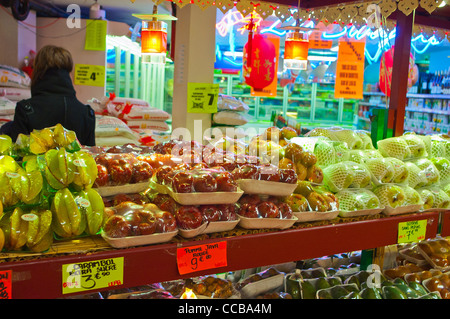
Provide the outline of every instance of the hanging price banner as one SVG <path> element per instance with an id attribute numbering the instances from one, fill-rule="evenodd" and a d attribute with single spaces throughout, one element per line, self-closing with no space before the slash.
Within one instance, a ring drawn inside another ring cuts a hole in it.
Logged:
<path id="1" fill-rule="evenodd" d="M 177 248 L 177 264 L 180 275 L 202 270 L 222 267 L 227 266 L 227 241 L 210 244 L 200 245 L 181 248 Z"/>
<path id="2" fill-rule="evenodd" d="M 427 220 L 418 220 L 414 221 L 402 222 L 398 224 L 398 238 L 397 243 L 405 243 L 418 242 L 425 239 Z"/>
<path id="3" fill-rule="evenodd" d="M 74 83 L 75 85 L 98 86 L 103 87 L 105 84 L 105 66 L 95 65 L 76 64 L 74 74 Z"/>
<path id="4" fill-rule="evenodd" d="M 336 68 L 335 91 L 335 98 L 363 99 L 364 61 L 365 47 L 365 41 L 361 40 L 352 40 L 345 38 L 339 41 L 339 45 L 338 58 Z"/>
<path id="5" fill-rule="evenodd" d="M 187 113 L 217 113 L 217 105 L 219 89 L 219 84 L 199 83 L 188 83 L 187 102 Z"/>
<path id="6" fill-rule="evenodd" d="M 8 270 L 4 271 L 0 271 L 0 299 L 12 299 L 12 272 L 11 270 Z"/>
<path id="7" fill-rule="evenodd" d="M 64 264 L 62 268 L 62 282 L 63 294 L 85 291 L 102 288 L 118 286 L 123 284 L 123 272 L 124 257 L 119 257 L 117 258 L 106 259 L 72 264 Z"/>

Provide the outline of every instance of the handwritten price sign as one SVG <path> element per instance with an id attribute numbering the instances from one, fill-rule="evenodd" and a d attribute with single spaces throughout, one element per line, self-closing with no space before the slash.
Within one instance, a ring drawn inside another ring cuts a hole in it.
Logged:
<path id="1" fill-rule="evenodd" d="M 67 264 L 63 265 L 62 274 L 62 282 L 63 294 L 90 290 L 115 286 L 123 284 L 123 257 L 115 258 L 91 261 L 73 264 Z"/>
<path id="2" fill-rule="evenodd" d="M 427 220 L 418 220 L 414 221 L 402 222 L 398 224 L 398 243 L 405 243 L 418 242 L 425 239 Z"/>
<path id="3" fill-rule="evenodd" d="M 180 275 L 188 273 L 202 270 L 222 267 L 227 266 L 227 241 L 210 244 L 200 245 L 181 248 L 177 248 L 177 264 Z"/>
<path id="4" fill-rule="evenodd" d="M 12 294 L 12 272 L 11 270 L 7 270 L 5 271 L 0 271 L 0 299 L 11 299 L 12 297 L 11 292 Z"/>

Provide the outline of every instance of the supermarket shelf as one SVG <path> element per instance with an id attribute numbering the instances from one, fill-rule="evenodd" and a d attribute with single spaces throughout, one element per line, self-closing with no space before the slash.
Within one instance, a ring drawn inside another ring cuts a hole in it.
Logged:
<path id="1" fill-rule="evenodd" d="M 421 108 L 423 109 L 405 108 L 405 111 L 414 112 L 427 113 L 443 115 L 450 115 L 450 111 L 446 110 L 448 111 L 439 110 L 427 109 Z"/>
<path id="2" fill-rule="evenodd" d="M 68 296 L 62 294 L 62 265 L 112 258 L 124 257 L 124 264 L 123 285 L 113 287 L 117 289 L 131 287 L 157 282 L 250 268 L 323 256 L 332 254 L 379 247 L 397 243 L 398 229 L 399 222 L 427 219 L 426 238 L 434 238 L 438 232 L 439 212 L 425 212 L 412 214 L 386 217 L 303 228 L 292 228 L 286 230 L 220 238 L 144 246 L 125 249 L 114 249 L 103 251 L 83 253 L 21 261 L 0 263 L 0 271 L 7 270 L 12 270 L 12 299 L 33 298 L 56 298 Z M 227 266 L 180 275 L 178 271 L 176 259 L 178 248 L 221 242 L 226 240 L 227 248 Z M 96 291 L 107 290 L 111 288 L 104 288 Z M 41 288 L 45 282 L 45 289 Z"/>
<path id="3" fill-rule="evenodd" d="M 445 237 L 450 236 L 450 210 L 448 210 L 441 213 L 441 228 L 440 232 L 441 236 Z"/>
<path id="4" fill-rule="evenodd" d="M 450 95 L 446 94 L 407 94 L 407 98 L 413 98 L 430 99 L 450 99 Z"/>

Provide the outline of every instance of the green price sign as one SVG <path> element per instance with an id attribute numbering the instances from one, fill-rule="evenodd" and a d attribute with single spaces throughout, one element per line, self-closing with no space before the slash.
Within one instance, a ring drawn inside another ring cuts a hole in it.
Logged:
<path id="1" fill-rule="evenodd" d="M 123 273 L 124 257 L 117 257 L 119 258 L 114 258 L 90 261 L 86 262 L 70 264 L 64 264 L 62 267 L 62 284 L 63 294 L 65 294 L 116 286 L 123 284 Z"/>
<path id="2" fill-rule="evenodd" d="M 217 113 L 217 105 L 219 89 L 219 84 L 197 83 L 188 83 L 187 109 L 188 113 Z"/>
<path id="3" fill-rule="evenodd" d="M 427 220 L 421 220 L 402 222 L 398 224 L 398 243 L 405 243 L 418 242 L 425 239 Z"/>

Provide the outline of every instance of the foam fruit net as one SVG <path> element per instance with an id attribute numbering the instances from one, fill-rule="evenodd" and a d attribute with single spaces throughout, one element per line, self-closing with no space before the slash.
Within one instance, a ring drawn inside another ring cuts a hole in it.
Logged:
<path id="1" fill-rule="evenodd" d="M 374 193 L 369 190 L 361 189 L 347 189 L 336 193 L 336 197 L 338 198 L 340 210 L 345 211 L 350 211 L 381 208 L 380 203 L 378 198 Z"/>
<path id="2" fill-rule="evenodd" d="M 390 157 L 385 159 L 390 162 L 392 165 L 394 169 L 393 182 L 396 183 L 406 183 L 408 178 L 409 172 L 406 166 L 405 162 L 402 161 L 396 158 Z"/>
<path id="3" fill-rule="evenodd" d="M 411 187 L 407 186 L 406 185 L 403 189 L 405 193 L 405 205 L 423 205 L 424 202 L 423 201 L 418 191 Z"/>
<path id="4" fill-rule="evenodd" d="M 398 137 L 394 137 L 390 138 L 384 139 L 377 142 L 378 149 L 384 157 L 393 157 L 402 160 L 406 159 L 411 157 L 411 152 L 409 148 L 408 143 L 404 140 Z"/>
<path id="5" fill-rule="evenodd" d="M 439 172 L 440 183 L 442 186 L 446 186 L 450 184 L 450 160 L 444 157 L 435 157 L 430 159 Z"/>
<path id="6" fill-rule="evenodd" d="M 385 183 L 391 183 L 394 175 L 394 167 L 388 159 L 384 158 L 381 159 L 377 158 L 371 158 L 366 161 L 366 165 L 373 177 L 375 182 L 378 184 Z"/>
<path id="7" fill-rule="evenodd" d="M 340 162 L 342 163 L 337 163 L 329 166 L 323 169 L 324 177 L 324 183 L 331 191 L 336 193 L 341 190 L 348 188 L 353 183 L 356 173 L 349 168 L 351 167 L 344 162 Z"/>
<path id="8" fill-rule="evenodd" d="M 411 162 L 407 162 L 405 163 L 407 170 L 408 168 L 408 183 L 407 181 L 408 186 L 413 187 L 411 188 L 416 188 L 425 186 L 427 183 L 427 179 L 424 171 L 423 171 L 413 163 Z"/>
<path id="9" fill-rule="evenodd" d="M 378 186 L 374 188 L 373 192 L 379 199 L 382 206 L 388 206 L 393 208 L 403 206 L 405 202 L 406 195 L 404 190 L 399 186 L 392 184 L 384 184 Z"/>

